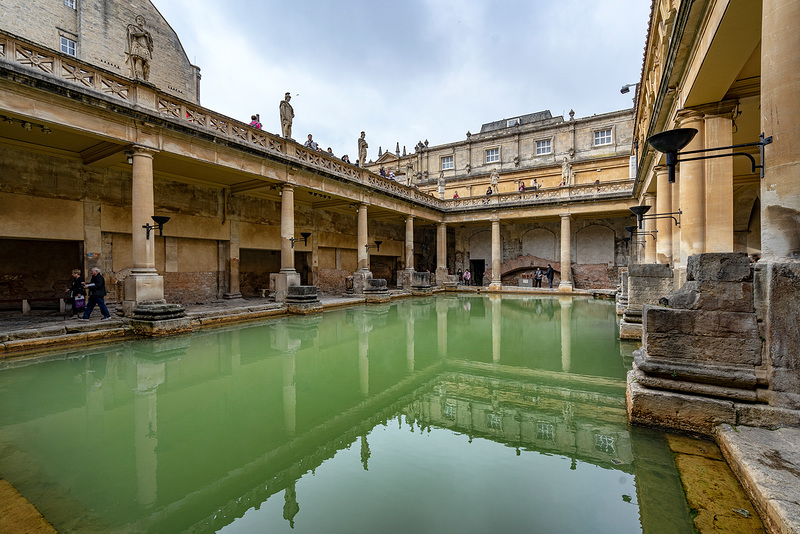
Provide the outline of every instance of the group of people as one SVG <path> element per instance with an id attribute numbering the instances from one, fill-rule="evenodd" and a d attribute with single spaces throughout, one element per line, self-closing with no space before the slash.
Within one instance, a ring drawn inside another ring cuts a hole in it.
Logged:
<path id="1" fill-rule="evenodd" d="M 553 287 L 554 271 L 550 263 L 544 273 L 541 268 L 537 267 L 533 277 L 534 283 L 534 287 L 542 287 L 542 280 L 546 277 L 548 281 L 550 289 Z"/>
<path id="2" fill-rule="evenodd" d="M 471 273 L 468 269 L 462 272 L 462 270 L 458 268 L 457 273 L 459 285 L 465 285 L 470 286 L 472 281 L 472 277 Z"/>
<path id="3" fill-rule="evenodd" d="M 78 319 L 88 321 L 95 307 L 99 306 L 104 321 L 111 319 L 110 314 L 104 300 L 107 293 L 104 277 L 102 276 L 101 271 L 97 266 L 91 269 L 91 277 L 88 283 L 83 279 L 80 269 L 74 269 L 71 274 L 72 278 L 70 286 L 67 290 L 72 309 L 72 319 Z"/>
<path id="4" fill-rule="evenodd" d="M 384 167 L 380 167 L 379 173 L 382 177 L 387 178 L 393 181 L 397 180 L 396 179 L 396 176 L 393 170 L 389 169 L 388 174 Z"/>

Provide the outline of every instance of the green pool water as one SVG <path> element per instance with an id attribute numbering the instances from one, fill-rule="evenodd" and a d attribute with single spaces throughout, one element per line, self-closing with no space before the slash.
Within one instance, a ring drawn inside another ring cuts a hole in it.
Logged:
<path id="1" fill-rule="evenodd" d="M 630 347 L 620 345 L 613 301 L 521 296 L 442 296 L 336 310 L 306 317 L 290 317 L 161 340 L 141 340 L 0 363 L 0 471 L 60 532 L 157 533 L 204 532 L 241 533 L 267 532 L 380 533 L 407 532 L 516 532 L 571 533 L 693 532 L 682 486 L 662 433 L 626 425 L 624 392 Z"/>

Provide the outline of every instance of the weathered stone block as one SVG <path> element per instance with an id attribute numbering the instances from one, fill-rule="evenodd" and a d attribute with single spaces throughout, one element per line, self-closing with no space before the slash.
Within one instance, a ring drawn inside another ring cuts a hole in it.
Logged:
<path id="1" fill-rule="evenodd" d="M 752 312 L 754 308 L 753 300 L 754 295 L 752 282 L 734 282 L 722 283 L 706 281 L 687 281 L 681 288 L 659 299 L 658 303 L 663 306 L 680 309 L 691 309 L 720 310 L 742 312 Z"/>
<path id="2" fill-rule="evenodd" d="M 800 390 L 800 262 L 770 262 L 760 267 L 760 277 L 768 297 L 764 317 L 764 330 L 771 367 L 770 372 L 770 388 L 777 391 L 796 392 Z"/>
<path id="3" fill-rule="evenodd" d="M 687 259 L 687 281 L 704 281 L 733 282 L 752 281 L 752 274 L 750 260 L 745 252 L 739 253 L 708 253 L 692 255 Z"/>
<path id="4" fill-rule="evenodd" d="M 626 397 L 629 421 L 633 423 L 643 424 L 707 434 L 711 434 L 716 426 L 723 423 L 736 424 L 736 414 L 733 402 L 726 400 L 648 388 L 636 382 L 632 372 L 630 372 Z"/>
<path id="5" fill-rule="evenodd" d="M 722 336 L 731 335 L 737 337 L 753 338 L 758 336 L 758 327 L 756 317 L 754 313 L 697 310 L 673 309 L 650 305 L 646 305 L 643 315 L 643 321 L 649 333 L 679 334 L 690 333 L 701 336 Z"/>
<path id="6" fill-rule="evenodd" d="M 628 274 L 629 278 L 672 278 L 673 275 L 672 270 L 668 264 L 633 264 L 628 267 Z"/>
<path id="7" fill-rule="evenodd" d="M 649 356 L 667 359 L 694 360 L 698 362 L 749 365 L 759 365 L 761 361 L 761 343 L 759 338 L 752 338 L 725 336 L 703 336 L 688 334 L 671 334 L 651 333 L 645 329 L 643 337 L 643 346 Z"/>

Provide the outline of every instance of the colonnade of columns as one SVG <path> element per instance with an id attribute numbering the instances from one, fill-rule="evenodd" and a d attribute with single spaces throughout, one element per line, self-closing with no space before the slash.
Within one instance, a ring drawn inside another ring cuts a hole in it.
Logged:
<path id="1" fill-rule="evenodd" d="M 151 217 L 154 213 L 153 158 L 157 150 L 136 145 L 133 149 L 132 180 L 132 234 L 133 268 L 125 283 L 125 312 L 129 315 L 138 304 L 164 302 L 164 282 L 155 267 L 155 240 L 153 234 L 148 238 L 142 226 L 153 223 Z M 276 278 L 276 301 L 285 301 L 289 286 L 300 285 L 300 276 L 295 267 L 294 247 L 295 233 L 295 185 L 286 182 L 281 187 L 280 268 Z M 368 235 L 368 203 L 360 203 L 357 209 L 357 273 L 370 277 L 369 249 L 375 245 L 370 245 Z M 238 221 L 231 219 L 231 239 L 225 255 L 228 289 L 225 296 L 232 298 L 241 296 L 239 289 L 239 256 Z M 572 290 L 571 263 L 571 215 L 561 214 L 561 279 L 560 290 Z M 491 220 L 492 246 L 492 278 L 490 287 L 498 290 L 501 286 L 502 251 L 500 227 L 500 219 L 495 213 Z M 447 224 L 439 221 L 436 232 L 436 272 L 438 284 L 443 285 L 447 278 Z M 405 220 L 405 279 L 410 281 L 414 270 L 414 216 L 406 215 Z"/>

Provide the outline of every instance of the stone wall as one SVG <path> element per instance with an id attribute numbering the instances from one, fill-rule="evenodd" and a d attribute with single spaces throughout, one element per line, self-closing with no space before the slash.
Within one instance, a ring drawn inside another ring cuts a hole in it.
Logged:
<path id="1" fill-rule="evenodd" d="M 630 311 L 641 313 L 644 304 L 657 304 L 659 300 L 672 290 L 673 278 L 672 270 L 668 264 L 633 264 L 628 267 L 628 306 Z"/>

